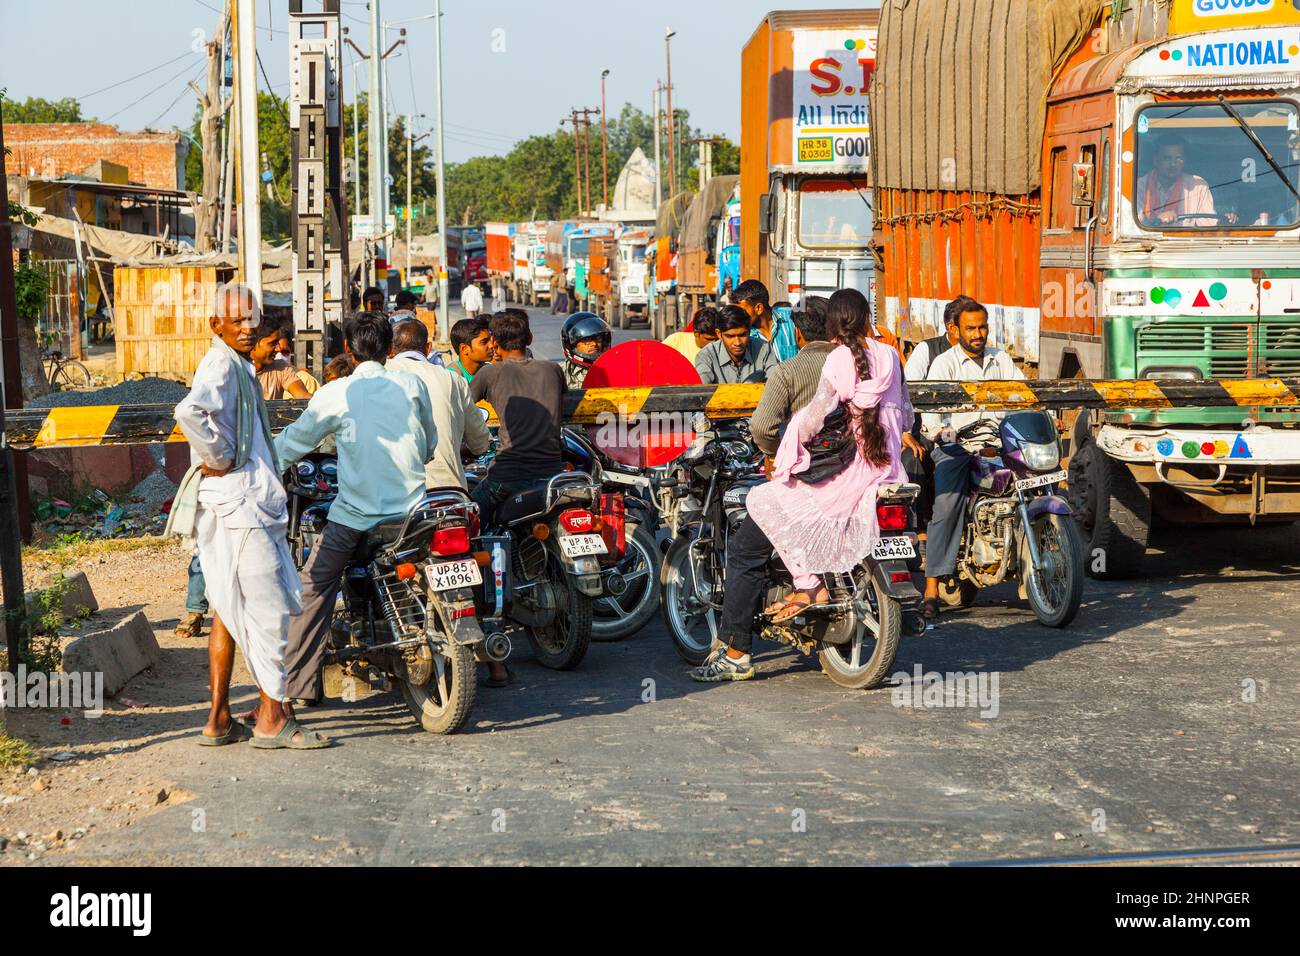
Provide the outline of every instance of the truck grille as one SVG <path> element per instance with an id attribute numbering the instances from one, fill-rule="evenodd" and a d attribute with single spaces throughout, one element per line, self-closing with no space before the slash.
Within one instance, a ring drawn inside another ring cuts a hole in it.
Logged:
<path id="1" fill-rule="evenodd" d="M 1266 320 L 1261 323 L 1261 343 L 1262 353 L 1259 365 L 1259 374 L 1271 377 L 1291 377 L 1300 376 L 1300 319 L 1288 319 L 1281 320 Z"/>
<path id="2" fill-rule="evenodd" d="M 1177 322 L 1166 322 L 1139 329 L 1137 336 L 1139 368 L 1164 365 L 1194 365 L 1203 368 L 1209 378 L 1246 378 L 1249 370 L 1249 351 L 1253 324 L 1216 324 Z"/>

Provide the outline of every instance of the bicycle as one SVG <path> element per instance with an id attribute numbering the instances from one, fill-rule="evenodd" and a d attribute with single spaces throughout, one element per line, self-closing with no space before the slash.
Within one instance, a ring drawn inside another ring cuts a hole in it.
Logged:
<path id="1" fill-rule="evenodd" d="M 42 362 L 48 383 L 56 390 L 71 389 L 83 389 L 92 387 L 94 383 L 90 372 L 85 365 L 78 361 L 64 358 L 61 350 L 45 349 L 42 353 Z"/>

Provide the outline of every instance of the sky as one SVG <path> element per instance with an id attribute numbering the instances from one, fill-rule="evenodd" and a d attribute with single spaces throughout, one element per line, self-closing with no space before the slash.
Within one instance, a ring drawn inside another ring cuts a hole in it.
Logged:
<path id="1" fill-rule="evenodd" d="M 688 109 L 693 127 L 739 140 L 740 50 L 766 12 L 778 4 L 766 0 L 443 0 L 445 142 L 448 162 L 507 152 L 516 140 L 553 131 L 572 108 L 600 108 L 600 70 L 608 67 L 606 98 L 611 117 L 628 101 L 649 113 L 655 84 L 665 76 L 664 33 L 670 26 L 675 107 Z M 197 102 L 186 81 L 204 85 L 204 44 L 216 26 L 221 0 L 0 0 L 0 86 L 10 99 L 78 97 L 84 114 L 128 130 L 190 128 Z M 405 24 L 408 43 L 388 58 L 390 113 L 426 114 L 413 122 L 418 132 L 434 126 L 434 32 L 432 19 Z M 284 97 L 288 88 L 287 0 L 256 0 L 258 50 L 274 93 Z M 363 0 L 342 0 L 343 21 L 356 45 L 368 51 L 368 4 Z M 433 0 L 380 0 L 380 16 L 388 23 L 431 14 Z M 348 48 L 344 56 L 345 97 L 351 102 L 354 53 Z M 829 0 L 780 0 L 781 9 L 823 8 Z M 400 38 L 396 24 L 388 33 L 390 43 Z M 356 69 L 364 85 L 366 66 Z"/>

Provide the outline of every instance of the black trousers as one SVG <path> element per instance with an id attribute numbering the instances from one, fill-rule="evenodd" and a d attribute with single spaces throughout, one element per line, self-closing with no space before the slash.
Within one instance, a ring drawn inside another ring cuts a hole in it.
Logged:
<path id="1" fill-rule="evenodd" d="M 773 550 L 770 540 L 751 517 L 747 517 L 729 539 L 725 568 L 723 608 L 718 638 L 737 650 L 749 654 L 752 644 L 753 622 L 759 613 L 765 589 L 767 565 Z"/>

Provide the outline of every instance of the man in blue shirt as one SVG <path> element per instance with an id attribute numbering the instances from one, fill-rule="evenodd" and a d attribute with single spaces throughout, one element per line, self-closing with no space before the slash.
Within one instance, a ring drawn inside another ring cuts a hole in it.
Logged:
<path id="1" fill-rule="evenodd" d="M 288 466 L 314 450 L 326 436 L 335 436 L 339 458 L 339 493 L 330 508 L 324 532 L 303 569 L 303 612 L 291 620 L 286 662 L 289 698 L 310 701 L 320 699 L 325 648 L 342 575 L 368 530 L 385 520 L 406 516 L 425 492 L 425 465 L 435 454 L 438 438 L 428 391 L 418 377 L 385 369 L 392 340 L 392 326 L 382 314 L 365 313 L 350 320 L 345 329 L 345 348 L 358 364 L 351 375 L 327 383 L 314 394 L 301 416 L 274 440 L 281 465 Z"/>
<path id="2" fill-rule="evenodd" d="M 750 279 L 739 284 L 731 295 L 731 303 L 745 310 L 751 320 L 751 335 L 760 336 L 769 344 L 777 362 L 785 361 L 797 355 L 799 350 L 795 340 L 795 331 L 788 302 L 782 303 L 777 309 L 771 308 L 768 290 L 761 281 Z"/>

